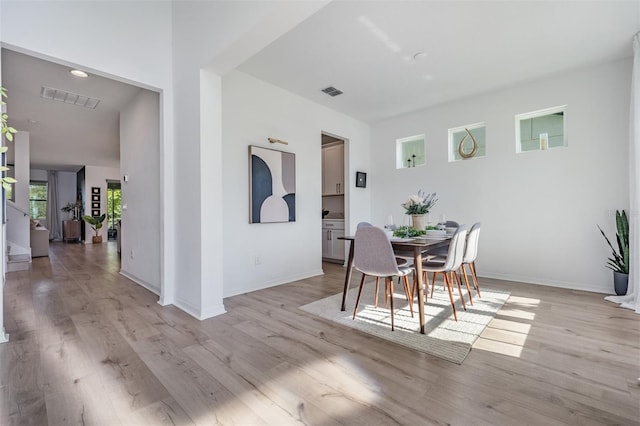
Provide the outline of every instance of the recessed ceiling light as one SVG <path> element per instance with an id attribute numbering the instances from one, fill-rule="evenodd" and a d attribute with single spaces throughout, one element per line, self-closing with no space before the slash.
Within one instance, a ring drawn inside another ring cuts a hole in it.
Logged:
<path id="1" fill-rule="evenodd" d="M 73 69 L 69 71 L 71 74 L 77 77 L 86 78 L 89 76 L 88 73 L 85 72 L 81 70 L 75 69 Z"/>

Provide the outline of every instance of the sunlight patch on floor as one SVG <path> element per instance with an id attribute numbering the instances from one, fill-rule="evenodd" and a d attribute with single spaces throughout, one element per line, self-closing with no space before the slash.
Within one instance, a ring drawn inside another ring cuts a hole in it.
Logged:
<path id="1" fill-rule="evenodd" d="M 527 311 L 520 309 L 515 309 L 505 306 L 498 312 L 497 316 L 502 317 L 509 317 L 527 320 L 534 320 L 536 313 Z"/>
<path id="2" fill-rule="evenodd" d="M 511 296 L 506 304 L 498 313 L 497 317 L 493 319 L 473 346 L 474 350 L 481 350 L 519 358 L 521 355 L 532 326 L 530 322 L 534 320 L 536 315 L 534 311 L 540 303 L 539 299 L 530 298 L 515 296 Z"/>

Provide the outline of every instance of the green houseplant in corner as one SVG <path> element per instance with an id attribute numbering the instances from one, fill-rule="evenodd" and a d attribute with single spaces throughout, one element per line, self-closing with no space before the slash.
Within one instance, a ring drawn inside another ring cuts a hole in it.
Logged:
<path id="1" fill-rule="evenodd" d="M 628 285 L 629 263 L 629 225 L 626 213 L 623 209 L 622 211 L 616 211 L 616 227 L 617 231 L 616 235 L 617 245 L 617 250 L 612 244 L 600 227 L 598 228 L 612 250 L 612 257 L 608 258 L 607 267 L 613 271 L 614 275 L 614 289 L 617 295 L 626 295 Z"/>
<path id="2" fill-rule="evenodd" d="M 98 217 L 94 217 L 86 215 L 82 217 L 91 227 L 95 232 L 95 236 L 92 237 L 92 241 L 94 244 L 98 244 L 102 243 L 102 237 L 103 236 L 99 235 L 99 231 L 102 227 L 106 216 L 107 215 L 103 214 Z"/>

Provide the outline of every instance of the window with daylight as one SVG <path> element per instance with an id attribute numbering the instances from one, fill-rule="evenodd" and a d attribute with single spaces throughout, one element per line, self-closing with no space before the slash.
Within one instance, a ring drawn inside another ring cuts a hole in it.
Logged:
<path id="1" fill-rule="evenodd" d="M 450 162 L 474 158 L 486 156 L 486 127 L 484 122 L 453 128 L 448 130 L 449 149 L 449 160 Z"/>
<path id="2" fill-rule="evenodd" d="M 121 219 L 121 213 L 122 209 L 121 202 L 122 195 L 120 182 L 107 182 L 107 223 L 108 229 L 107 234 L 109 240 L 116 240 L 117 238 L 118 223 Z"/>
<path id="3" fill-rule="evenodd" d="M 47 197 L 47 181 L 31 181 L 29 188 L 29 203 L 30 215 L 32 219 L 39 219 L 44 220 L 46 219 Z"/>
<path id="4" fill-rule="evenodd" d="M 425 143 L 424 134 L 395 140 L 396 142 L 396 169 L 409 168 L 425 164 Z"/>
<path id="5" fill-rule="evenodd" d="M 518 153 L 530 151 L 535 151 L 567 146 L 566 123 L 565 117 L 566 109 L 566 105 L 537 111 L 521 114 L 515 116 L 516 126 L 516 148 Z"/>

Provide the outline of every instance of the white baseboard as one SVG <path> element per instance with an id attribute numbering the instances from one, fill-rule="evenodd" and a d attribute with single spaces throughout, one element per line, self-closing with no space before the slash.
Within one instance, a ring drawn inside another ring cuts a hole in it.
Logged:
<path id="1" fill-rule="evenodd" d="M 155 287 L 141 279 L 133 275 L 121 270 L 120 273 L 121 275 L 134 282 L 142 287 L 159 296 L 160 294 L 160 290 Z"/>
<path id="2" fill-rule="evenodd" d="M 590 286 L 583 283 L 569 282 L 554 280 L 542 279 L 534 277 L 515 275 L 504 274 L 484 271 L 477 270 L 478 277 L 519 282 L 523 283 L 548 286 L 576 290 L 606 294 L 611 294 L 611 291 L 603 287 Z"/>
<path id="3" fill-rule="evenodd" d="M 323 269 L 318 269 L 284 277 L 274 280 L 258 283 L 252 286 L 246 285 L 242 287 L 234 289 L 234 290 L 228 293 L 225 292 L 223 296 L 225 298 L 241 294 L 247 293 L 288 283 L 300 280 L 317 276 L 324 275 Z"/>
<path id="4" fill-rule="evenodd" d="M 203 311 L 200 310 L 200 308 L 181 298 L 176 298 L 174 305 L 188 314 L 199 320 L 203 320 L 217 316 L 226 313 L 226 311 L 223 304 L 208 308 Z"/>

